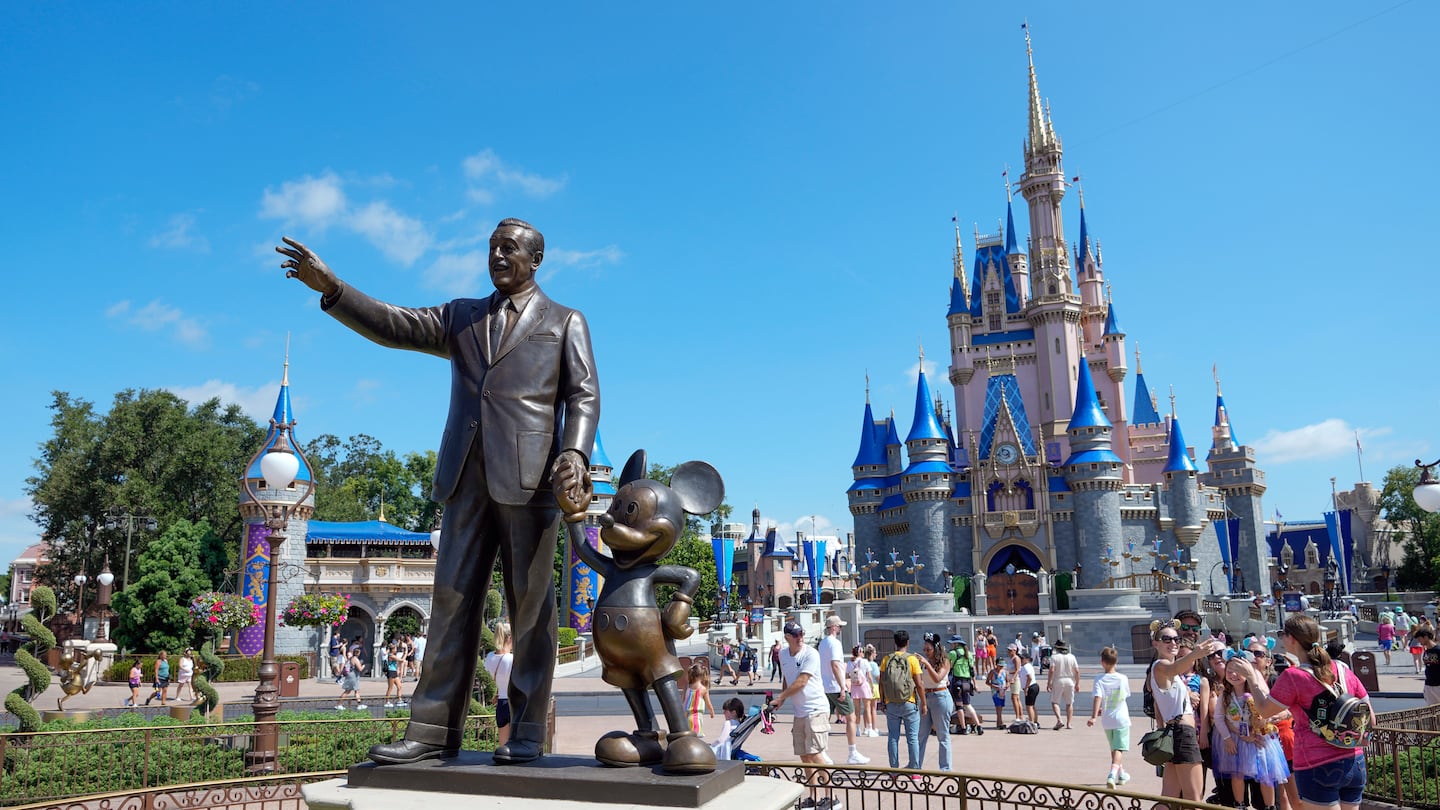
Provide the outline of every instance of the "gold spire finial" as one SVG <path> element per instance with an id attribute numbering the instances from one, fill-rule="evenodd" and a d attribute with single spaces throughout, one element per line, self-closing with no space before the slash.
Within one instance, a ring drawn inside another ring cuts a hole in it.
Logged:
<path id="1" fill-rule="evenodd" d="M 1170 416 L 1173 421 L 1176 417 L 1176 397 L 1174 392 L 1173 383 L 1169 387 L 1170 411 L 1171 411 Z"/>
<path id="2" fill-rule="evenodd" d="M 1218 376 L 1218 363 L 1214 363 L 1212 366 L 1212 374 L 1216 387 L 1217 397 L 1222 396 L 1220 380 Z"/>
<path id="3" fill-rule="evenodd" d="M 1135 351 L 1134 351 L 1137 367 L 1136 368 L 1137 375 L 1143 375 L 1143 368 L 1141 364 L 1141 355 L 1137 340 L 1135 344 Z"/>
<path id="4" fill-rule="evenodd" d="M 378 521 L 382 522 L 387 522 L 385 517 L 384 506 L 384 494 L 382 490 L 380 494 L 380 500 Z"/>
<path id="5" fill-rule="evenodd" d="M 1077 190 L 1077 194 L 1080 208 L 1084 209 L 1083 184 L 1082 175 L 1078 174 L 1073 176 L 1072 181 Z M 1048 110 L 1048 101 L 1047 103 L 1047 112 Z"/>
<path id="6" fill-rule="evenodd" d="M 1030 148 L 1037 150 L 1049 144 L 1048 134 L 1033 61 L 1033 52 L 1029 29 L 1027 21 L 1021 23 L 1025 38 L 1029 76 L 1029 134 Z"/>
<path id="7" fill-rule="evenodd" d="M 867 405 L 870 404 L 870 380 L 867 369 L 865 373 L 865 400 Z"/>
<path id="8" fill-rule="evenodd" d="M 283 370 L 282 379 L 282 387 L 288 387 L 288 372 L 289 360 L 290 334 L 287 330 L 285 349 Z"/>
<path id="9" fill-rule="evenodd" d="M 1111 282 L 1107 281 L 1106 284 L 1106 302 L 1108 306 L 1113 303 L 1113 287 Z"/>
<path id="10" fill-rule="evenodd" d="M 1007 204 L 1013 202 L 1013 189 L 1008 177 L 1008 163 L 1003 164 L 1002 179 L 1005 189 L 1007 197 Z M 1028 41 L 1028 33 L 1027 35 L 1027 43 Z"/>
<path id="11" fill-rule="evenodd" d="M 924 360 L 923 338 L 919 342 L 919 355 L 920 371 L 923 375 L 924 371 L 923 366 Z"/>

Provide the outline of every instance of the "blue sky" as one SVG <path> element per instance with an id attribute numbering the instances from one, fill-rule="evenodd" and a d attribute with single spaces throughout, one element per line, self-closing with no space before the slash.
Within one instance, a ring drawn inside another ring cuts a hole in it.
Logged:
<path id="1" fill-rule="evenodd" d="M 543 288 L 590 317 L 603 389 L 602 437 L 617 465 L 637 446 L 667 464 L 700 457 L 717 465 L 742 520 L 754 504 L 784 531 L 851 527 L 845 501 L 869 371 L 875 408 L 911 418 L 919 342 L 935 383 L 943 380 L 953 215 L 958 214 L 967 249 L 1004 214 L 1003 166 L 1018 177 L 1027 110 L 1023 17 L 1030 20 L 1041 92 L 1050 99 L 1069 174 L 1083 175 L 1090 232 L 1100 239 L 1119 317 L 1153 387 L 1174 385 L 1182 427 L 1204 457 L 1218 365 L 1236 431 L 1270 475 L 1266 511 L 1313 518 L 1329 504 L 1329 479 L 1358 480 L 1353 431 L 1360 431 L 1367 479 L 1436 449 L 1436 380 L 1420 366 L 1437 284 L 1423 236 L 1435 228 L 1437 5 L 1415 1 L 1396 4 L 904 4 L 884 13 L 867 4 L 415 4 L 9 3 L 0 12 L 4 270 L 10 301 L 0 334 L 8 390 L 0 410 L 0 556 L 7 560 L 36 538 L 23 485 L 48 428 L 49 391 L 59 389 L 104 405 L 123 387 L 167 388 L 195 401 L 218 393 L 264 419 L 275 401 L 287 331 L 292 333 L 291 378 L 300 435 L 370 433 L 398 452 L 436 447 L 448 398 L 445 362 L 373 346 L 319 312 L 317 297 L 283 276 L 271 248 L 284 233 L 309 243 L 346 279 L 380 298 L 415 306 L 489 291 L 482 245 L 500 217 L 523 216 L 547 234 Z M 1079 236 L 1074 194 L 1066 199 L 1067 238 Z"/>

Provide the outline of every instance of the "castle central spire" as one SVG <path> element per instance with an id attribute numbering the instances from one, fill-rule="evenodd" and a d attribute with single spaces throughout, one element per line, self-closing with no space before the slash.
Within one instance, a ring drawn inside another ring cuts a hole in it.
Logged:
<path id="1" fill-rule="evenodd" d="M 1038 83 L 1033 58 L 1033 51 L 1027 21 L 1021 25 L 1025 33 L 1026 50 L 1029 67 L 1029 126 L 1028 131 L 1030 148 L 1037 150 L 1055 145 L 1053 127 L 1042 101 L 1038 88 Z"/>

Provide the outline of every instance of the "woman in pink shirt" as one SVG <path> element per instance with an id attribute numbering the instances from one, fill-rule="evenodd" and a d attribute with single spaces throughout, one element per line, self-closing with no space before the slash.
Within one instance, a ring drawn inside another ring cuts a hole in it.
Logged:
<path id="1" fill-rule="evenodd" d="M 1302 662 L 1300 666 L 1287 668 L 1276 681 L 1273 689 L 1267 688 L 1264 679 L 1252 666 L 1238 658 L 1227 662 L 1227 668 L 1238 669 L 1247 682 L 1261 715 L 1271 716 L 1287 709 L 1295 716 L 1294 778 L 1302 802 L 1308 810 L 1330 809 L 1357 810 L 1367 778 L 1363 747 L 1343 748 L 1329 743 L 1313 730 L 1308 719 L 1313 700 L 1324 690 L 1340 682 L 1346 692 L 1368 702 L 1366 689 L 1349 668 L 1333 662 L 1323 647 L 1322 631 L 1315 619 L 1303 614 L 1292 614 L 1286 621 L 1280 636 L 1287 652 Z"/>
<path id="2" fill-rule="evenodd" d="M 1384 654 L 1385 662 L 1387 666 L 1391 664 L 1391 651 L 1394 645 L 1396 633 L 1392 618 L 1387 612 L 1380 616 L 1377 632 L 1380 646 Z"/>

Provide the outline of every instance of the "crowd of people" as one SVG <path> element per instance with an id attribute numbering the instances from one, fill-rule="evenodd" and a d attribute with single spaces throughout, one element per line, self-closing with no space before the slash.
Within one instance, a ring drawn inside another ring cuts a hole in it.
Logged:
<path id="1" fill-rule="evenodd" d="M 386 680 L 385 708 L 404 707 L 408 704 L 403 695 L 402 682 L 407 680 L 418 681 L 424 657 L 427 636 L 423 634 L 399 634 L 387 641 L 379 657 L 379 667 Z M 328 655 L 332 679 L 342 688 L 335 710 L 345 710 L 347 697 L 353 700 L 353 709 L 365 710 L 369 707 L 362 702 L 359 693 L 362 678 L 369 670 L 363 636 L 358 634 L 348 641 L 340 633 L 333 633 L 329 642 Z"/>

